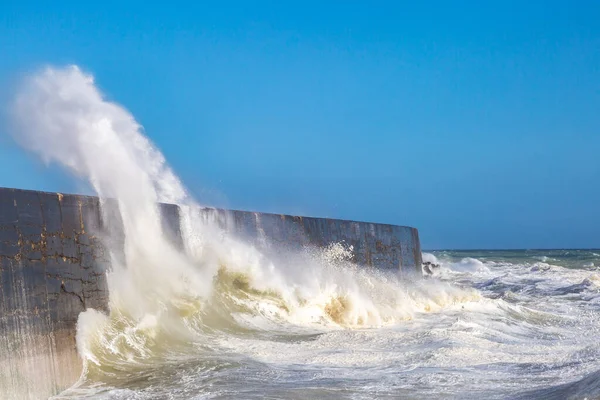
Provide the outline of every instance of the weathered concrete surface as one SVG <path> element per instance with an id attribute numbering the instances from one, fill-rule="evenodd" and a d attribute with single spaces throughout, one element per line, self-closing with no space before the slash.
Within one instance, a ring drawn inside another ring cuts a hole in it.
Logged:
<path id="1" fill-rule="evenodd" d="M 43 398 L 69 386 L 78 378 L 82 366 L 75 349 L 75 326 L 78 314 L 88 307 L 107 309 L 107 291 L 105 275 L 108 261 L 97 238 L 88 232 L 98 230 L 100 223 L 98 200 L 90 197 L 72 196 L 6 189 L 0 189 L 0 398 Z"/>
<path id="2" fill-rule="evenodd" d="M 68 387 L 79 378 L 82 366 L 76 351 L 75 330 L 78 314 L 88 308 L 107 310 L 108 294 L 106 273 L 110 265 L 106 244 L 113 249 L 123 243 L 123 233 L 118 226 L 105 224 L 100 216 L 113 206 L 117 217 L 116 202 L 107 201 L 101 214 L 99 199 L 91 197 L 0 188 L 0 399 L 34 399 L 45 398 Z M 208 220 L 217 221 L 228 230 L 261 246 L 295 248 L 307 245 L 326 246 L 333 243 L 342 242 L 353 246 L 353 260 L 358 264 L 379 268 L 394 268 L 404 272 L 420 271 L 421 255 L 418 233 L 414 228 L 380 224 L 235 211 L 205 209 L 202 216 Z M 163 228 L 178 245 L 182 244 L 179 206 L 161 205 Z M 111 243 L 103 243 L 98 237 L 108 237 Z"/>

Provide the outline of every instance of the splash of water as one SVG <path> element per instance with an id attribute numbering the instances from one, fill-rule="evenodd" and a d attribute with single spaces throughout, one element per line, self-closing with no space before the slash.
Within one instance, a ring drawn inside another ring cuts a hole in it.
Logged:
<path id="1" fill-rule="evenodd" d="M 207 294 L 210 289 L 209 283 L 196 273 L 189 260 L 164 239 L 161 228 L 157 202 L 185 203 L 189 201 L 183 186 L 167 165 L 163 156 L 143 134 L 142 128 L 128 111 L 116 104 L 105 100 L 95 84 L 92 76 L 84 73 L 76 65 L 65 68 L 48 68 L 28 80 L 20 92 L 14 104 L 14 116 L 17 123 L 16 138 L 20 144 L 39 155 L 47 163 L 56 162 L 90 183 L 99 196 L 117 198 L 126 240 L 124 249 L 128 268 L 113 259 L 114 274 L 125 275 L 112 280 L 111 303 L 121 303 L 136 318 L 143 318 L 146 314 L 158 312 L 173 294 L 187 295 Z M 128 286 L 121 288 L 114 288 L 118 285 Z"/>
<path id="2" fill-rule="evenodd" d="M 125 235 L 124 260 L 113 257 L 113 269 L 109 274 L 110 317 L 90 309 L 81 314 L 78 324 L 78 349 L 85 361 L 101 366 L 110 358 L 125 362 L 149 359 L 191 342 L 202 343 L 213 330 L 227 331 L 238 329 L 284 329 L 301 326 L 317 326 L 321 329 L 348 327 L 380 326 L 410 318 L 416 312 L 432 311 L 451 304 L 479 299 L 478 294 L 430 281 L 405 285 L 394 274 L 357 268 L 347 260 L 348 250 L 337 245 L 316 254 L 288 257 L 284 264 L 276 264 L 252 246 L 226 235 L 216 227 L 198 218 L 198 206 L 190 197 L 161 154 L 143 133 L 142 128 L 127 110 L 105 98 L 96 86 L 93 77 L 74 65 L 64 68 L 47 68 L 29 79 L 15 101 L 14 112 L 18 142 L 48 162 L 58 163 L 80 178 L 87 180 L 101 198 L 117 198 Z M 157 202 L 182 204 L 185 251 L 177 249 L 162 233 Z"/>

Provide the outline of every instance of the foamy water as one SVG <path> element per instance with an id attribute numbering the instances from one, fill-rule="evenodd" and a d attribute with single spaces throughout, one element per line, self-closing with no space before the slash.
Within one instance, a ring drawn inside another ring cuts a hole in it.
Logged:
<path id="1" fill-rule="evenodd" d="M 58 163 L 92 186 L 99 196 L 117 198 L 125 232 L 124 259 L 114 251 L 109 279 L 110 315 L 87 309 L 78 319 L 77 345 L 85 367 L 80 381 L 56 398 L 140 399 L 261 398 L 311 399 L 316 398 L 558 398 L 600 397 L 598 379 L 599 276 L 595 266 L 600 260 L 594 252 L 427 253 L 424 259 L 441 265 L 427 278 L 402 281 L 394 272 L 365 270 L 348 262 L 349 250 L 342 243 L 278 257 L 226 234 L 215 225 L 200 220 L 197 205 L 130 113 L 102 96 L 91 76 L 73 67 L 47 68 L 27 81 L 15 102 L 16 140 L 47 162 Z M 183 204 L 184 251 L 176 248 L 162 234 L 156 202 Z"/>

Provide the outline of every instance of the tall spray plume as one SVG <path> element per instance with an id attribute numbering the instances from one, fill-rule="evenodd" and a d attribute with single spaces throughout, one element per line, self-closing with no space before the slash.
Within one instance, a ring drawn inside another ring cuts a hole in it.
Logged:
<path id="1" fill-rule="evenodd" d="M 146 315 L 160 313 L 176 295 L 207 295 L 211 288 L 210 279 L 199 275 L 189 259 L 166 240 L 162 234 L 157 202 L 184 204 L 190 203 L 184 187 L 168 166 L 163 156 L 143 133 L 142 127 L 129 112 L 119 105 L 106 100 L 95 84 L 94 78 L 75 65 L 62 68 L 47 68 L 26 80 L 14 102 L 13 115 L 16 123 L 15 138 L 21 145 L 35 153 L 47 163 L 57 163 L 78 177 L 89 182 L 100 197 L 117 199 L 125 235 L 124 249 L 126 265 L 121 265 L 122 259 L 112 257 L 113 275 L 111 281 L 111 303 L 116 306 L 120 304 L 135 318 L 142 318 Z"/>

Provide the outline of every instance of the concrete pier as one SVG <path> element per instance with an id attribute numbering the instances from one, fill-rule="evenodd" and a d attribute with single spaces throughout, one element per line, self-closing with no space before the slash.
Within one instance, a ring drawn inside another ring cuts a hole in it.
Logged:
<path id="1" fill-rule="evenodd" d="M 111 248 L 124 238 L 117 230 L 108 235 L 104 235 L 110 227 L 103 221 L 98 198 L 93 197 L 0 188 L 0 399 L 41 399 L 59 393 L 77 380 L 81 372 L 81 362 L 77 354 L 75 340 L 76 321 L 79 313 L 88 308 L 108 311 L 108 293 L 106 273 L 110 268 L 110 261 L 105 242 L 99 237 L 111 237 Z M 415 228 L 381 224 L 237 211 L 205 209 L 207 219 L 220 220 L 227 230 L 260 246 L 282 246 L 292 248 L 310 245 L 322 247 L 341 242 L 352 247 L 353 262 L 366 267 L 396 269 L 404 273 L 421 272 L 421 253 L 418 233 Z M 174 205 L 160 205 L 164 230 L 176 241 L 181 242 L 180 208 Z M 116 207 L 115 201 L 106 203 L 105 207 Z"/>

